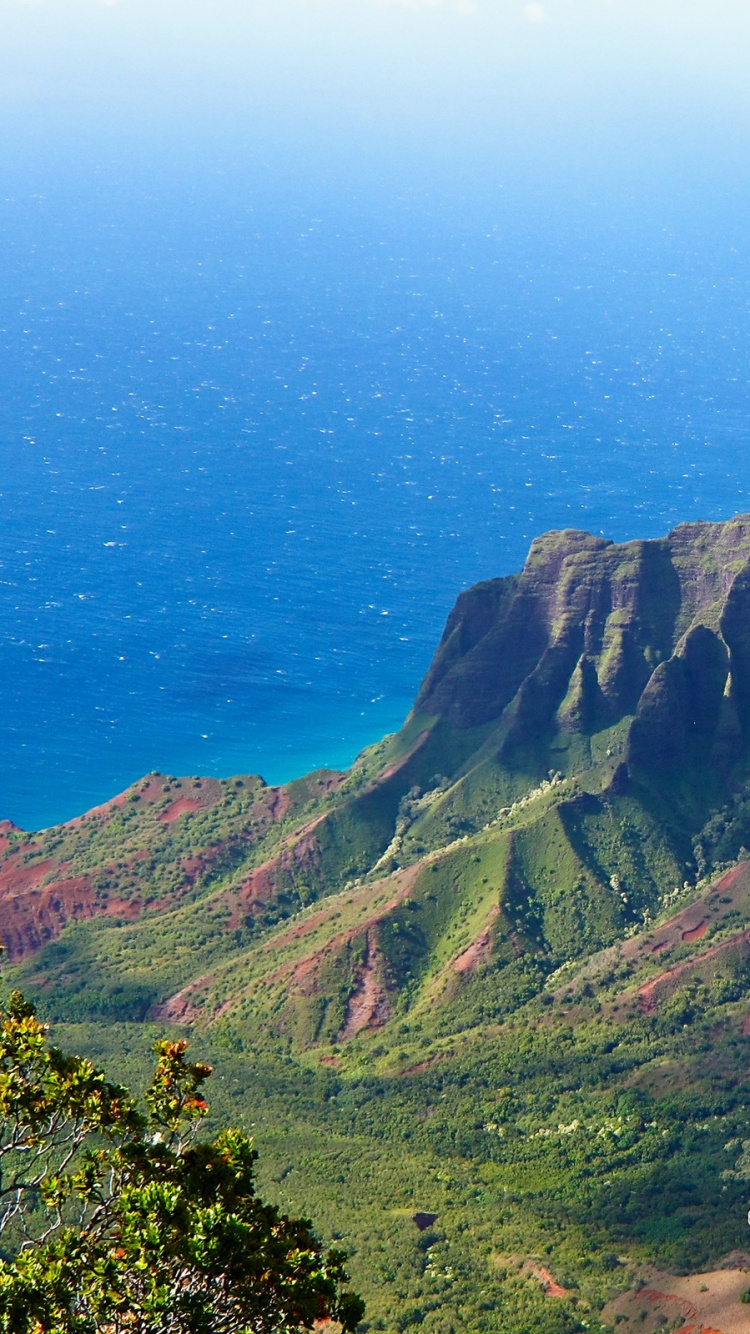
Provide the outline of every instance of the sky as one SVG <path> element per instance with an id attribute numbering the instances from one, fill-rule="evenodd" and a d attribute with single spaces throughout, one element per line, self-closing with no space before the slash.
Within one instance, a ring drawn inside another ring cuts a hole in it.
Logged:
<path id="1" fill-rule="evenodd" d="M 278 528 L 285 579 L 276 587 L 276 551 L 261 580 L 227 546 L 219 575 L 249 581 L 236 597 L 236 661 L 246 662 L 245 621 L 257 610 L 272 677 L 302 667 L 325 705 L 330 682 L 348 677 L 321 724 L 302 693 L 303 715 L 284 714 L 289 692 L 267 690 L 268 737 L 305 753 L 293 772 L 330 760 L 330 741 L 358 745 L 399 724 L 458 588 L 474 579 L 518 568 L 533 533 L 572 517 L 618 538 L 659 532 L 686 514 L 719 518 L 746 506 L 748 293 L 750 291 L 750 0 L 0 0 L 0 492 L 14 475 L 23 503 L 5 499 L 0 560 L 8 558 L 22 597 L 17 624 L 5 618 L 6 662 L 21 662 L 31 621 L 58 605 L 48 589 L 69 567 L 77 581 L 89 559 L 98 507 L 147 490 L 139 541 L 121 548 L 135 569 L 153 550 L 165 557 L 138 647 L 152 664 L 169 660 L 152 641 L 169 572 L 188 570 L 213 616 L 213 548 L 208 564 L 184 562 L 158 472 L 186 424 L 198 432 L 184 495 L 217 506 L 216 478 L 226 477 L 231 510 L 235 474 L 224 463 L 251 420 L 261 465 L 247 474 Z M 194 653 L 171 681 L 170 708 L 151 711 L 141 679 L 144 724 L 129 680 L 114 719 L 99 700 L 127 657 L 107 598 L 80 603 L 59 631 L 81 660 L 94 664 L 87 684 L 47 660 L 43 630 L 16 684 L 19 703 L 7 709 L 2 813 L 28 824 L 60 816 L 48 808 L 50 773 L 64 773 L 70 815 L 153 765 L 224 772 L 257 693 L 218 717 L 237 691 L 185 704 L 184 683 L 204 679 Z M 395 606 L 382 610 L 381 639 L 359 632 L 360 610 L 344 581 L 332 611 L 306 542 L 319 528 L 325 570 L 331 545 L 322 518 L 369 545 L 357 568 L 364 614 L 393 564 Z M 297 625 L 303 603 L 329 649 L 298 650 L 270 604 Z M 44 469 L 64 467 L 73 537 Z M 349 431 L 340 391 L 368 403 L 362 430 Z M 323 475 L 320 446 L 347 440 L 342 460 Z M 119 440 L 107 491 L 93 476 Z M 303 467 L 287 472 L 285 431 L 296 441 Z M 38 571 L 27 548 L 26 524 L 40 530 Z M 310 501 L 318 483 L 337 490 L 332 507 Z M 141 406 L 127 433 L 120 414 L 134 396 Z M 163 750 L 154 755 L 150 730 L 162 712 Z M 179 746 L 192 727 L 200 750 L 185 759 Z M 442 508 L 431 501 L 450 455 Z M 114 559 L 111 532 L 97 546 L 100 560 Z"/>
<path id="2" fill-rule="evenodd" d="M 745 64 L 750 43 L 750 5 L 738 0 L 432 0 L 0 0 L 0 125 L 14 131 L 2 150 L 6 160 L 16 146 L 48 142 L 51 127 L 63 152 L 70 137 L 80 152 L 111 135 L 145 141 L 155 153 L 190 138 L 195 145 L 214 135 L 258 152 L 267 147 L 311 154 L 315 161 L 392 155 L 399 162 L 482 158 L 492 145 L 500 163 L 548 161 L 556 165 L 594 162 L 635 171 L 660 153 L 671 160 L 681 151 L 729 159 L 745 144 L 750 96 Z"/>

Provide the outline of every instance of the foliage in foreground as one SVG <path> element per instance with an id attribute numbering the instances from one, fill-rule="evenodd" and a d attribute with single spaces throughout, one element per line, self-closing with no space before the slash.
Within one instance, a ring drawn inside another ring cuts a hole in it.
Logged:
<path id="1" fill-rule="evenodd" d="M 208 1108 L 201 1092 L 211 1067 L 185 1062 L 186 1042 L 159 1042 L 156 1071 L 146 1095 L 147 1113 L 142 1115 L 125 1088 L 108 1082 L 88 1061 L 48 1045 L 45 1029 L 21 994 L 14 992 L 0 1018 L 0 1226 L 10 1246 L 0 1265 L 0 1329 L 9 1334 L 117 1334 L 125 1330 L 143 1334 L 231 1334 L 242 1331 L 272 1334 L 310 1329 L 316 1320 L 332 1318 L 351 1332 L 363 1314 L 363 1302 L 345 1288 L 344 1254 L 324 1251 L 307 1220 L 287 1217 L 255 1195 L 253 1142 L 238 1130 L 227 1130 L 212 1142 L 198 1142 L 195 1133 Z"/>

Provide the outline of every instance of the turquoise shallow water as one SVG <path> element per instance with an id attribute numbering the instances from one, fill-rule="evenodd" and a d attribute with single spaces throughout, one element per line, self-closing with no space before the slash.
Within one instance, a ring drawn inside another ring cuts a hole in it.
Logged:
<path id="1" fill-rule="evenodd" d="M 339 186 L 271 192 L 261 172 L 197 173 L 190 181 L 83 166 L 74 181 L 18 170 L 0 209 L 0 452 L 0 814 L 31 828 L 72 816 L 151 769 L 216 775 L 258 770 L 273 782 L 323 764 L 339 765 L 403 720 L 457 593 L 472 581 L 517 569 L 534 534 L 548 527 L 580 526 L 619 539 L 660 534 L 682 519 L 723 518 L 750 507 L 748 352 L 750 266 L 739 206 L 709 213 L 678 201 L 665 209 L 611 196 L 572 198 L 545 212 L 523 187 L 467 200 L 466 192 L 351 192 Z"/>

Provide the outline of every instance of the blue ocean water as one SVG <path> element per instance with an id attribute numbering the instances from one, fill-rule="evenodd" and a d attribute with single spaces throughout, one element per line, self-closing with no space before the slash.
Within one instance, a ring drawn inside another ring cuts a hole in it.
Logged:
<path id="1" fill-rule="evenodd" d="M 524 185 L 422 189 L 270 186 L 262 169 L 134 170 L 104 159 L 72 174 L 16 169 L 0 202 L 0 813 L 29 828 L 48 825 L 103 800 L 148 770 L 222 775 L 253 770 L 276 782 L 320 765 L 346 765 L 362 746 L 401 725 L 458 591 L 474 581 L 519 568 L 533 535 L 549 527 L 581 526 L 617 539 L 660 534 L 682 519 L 727 517 L 750 508 L 749 257 L 742 199 L 633 199 L 592 189 L 560 201 Z"/>

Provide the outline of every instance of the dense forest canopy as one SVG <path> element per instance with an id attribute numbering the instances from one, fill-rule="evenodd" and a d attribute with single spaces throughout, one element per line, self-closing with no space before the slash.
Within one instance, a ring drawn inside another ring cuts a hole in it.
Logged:
<path id="1" fill-rule="evenodd" d="M 140 1334 L 294 1334 L 325 1318 L 339 1322 L 343 1331 L 353 1331 L 364 1312 L 363 1302 L 347 1289 L 342 1251 L 324 1251 L 307 1220 L 289 1218 L 257 1197 L 254 1178 L 256 1154 L 250 1139 L 239 1130 L 227 1130 L 211 1141 L 197 1134 L 207 1110 L 202 1088 L 211 1071 L 206 1064 L 185 1061 L 186 1042 L 160 1042 L 155 1072 L 145 1095 L 146 1112 L 141 1112 L 125 1088 L 109 1082 L 84 1058 L 67 1055 L 51 1044 L 31 1005 L 15 991 L 0 1018 L 0 1226 L 7 1248 L 0 1262 L 0 1327 L 15 1334 L 91 1334 L 136 1331 Z"/>

